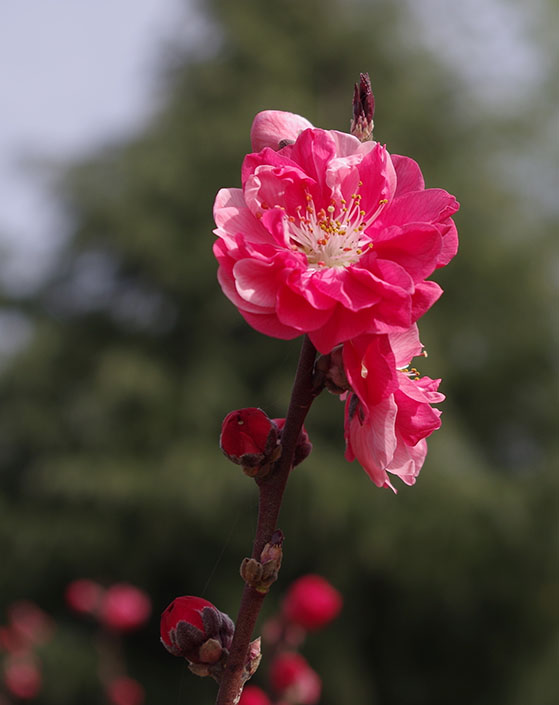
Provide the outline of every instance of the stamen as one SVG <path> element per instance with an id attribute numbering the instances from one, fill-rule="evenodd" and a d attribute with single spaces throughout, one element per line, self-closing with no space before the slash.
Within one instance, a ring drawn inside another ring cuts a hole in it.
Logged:
<path id="1" fill-rule="evenodd" d="M 295 210 L 296 216 L 291 215 L 287 217 L 289 239 L 291 248 L 303 252 L 307 257 L 309 267 L 346 267 L 356 262 L 363 253 L 373 248 L 373 243 L 364 233 L 378 216 L 388 199 L 381 200 L 376 211 L 368 216 L 361 204 L 362 196 L 358 192 L 351 194 L 349 207 L 345 198 L 332 199 L 328 206 L 317 211 L 311 193 L 305 193 L 306 206 L 298 205 Z M 359 187 L 364 185 L 359 181 Z"/>

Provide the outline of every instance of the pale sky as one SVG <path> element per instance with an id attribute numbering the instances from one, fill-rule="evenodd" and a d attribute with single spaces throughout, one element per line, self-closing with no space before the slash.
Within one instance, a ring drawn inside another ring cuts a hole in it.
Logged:
<path id="1" fill-rule="evenodd" d="M 91 149 L 105 140 L 125 133 L 144 122 L 157 94 L 155 82 L 160 51 L 165 41 L 178 36 L 177 24 L 184 29 L 185 0 L 0 0 L 0 248 L 14 250 L 18 256 L 10 268 L 10 278 L 30 275 L 41 266 L 56 240 L 59 214 L 41 184 L 41 171 L 24 164 L 35 157 L 63 161 Z"/>

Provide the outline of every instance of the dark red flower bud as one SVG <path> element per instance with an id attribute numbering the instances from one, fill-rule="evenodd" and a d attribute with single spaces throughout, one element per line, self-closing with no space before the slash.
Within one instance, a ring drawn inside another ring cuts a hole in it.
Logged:
<path id="1" fill-rule="evenodd" d="M 296 466 L 305 460 L 310 454 L 312 450 L 312 444 L 303 425 L 300 432 L 295 449 L 292 467 Z M 274 420 L 279 432 L 280 444 L 283 429 L 285 425 L 286 418 L 276 418 Z"/>
<path id="2" fill-rule="evenodd" d="M 338 615 L 342 607 L 343 600 L 340 593 L 325 579 L 318 575 L 309 574 L 300 578 L 293 583 L 288 591 L 283 603 L 283 612 L 287 620 L 303 627 L 308 630 L 318 629 L 324 626 Z"/>
<path id="3" fill-rule="evenodd" d="M 163 612 L 161 618 L 160 630 L 161 640 L 166 649 L 173 655 L 185 658 L 193 664 L 213 664 L 218 662 L 230 647 L 234 632 L 234 624 L 228 615 L 219 611 L 213 604 L 203 598 L 192 596 L 182 596 L 175 599 Z"/>
<path id="4" fill-rule="evenodd" d="M 303 705 L 313 705 L 319 701 L 321 692 L 321 681 L 318 675 L 310 666 L 304 657 L 298 653 L 292 652 L 285 652 L 278 655 L 272 663 L 270 670 L 270 681 L 274 690 L 289 701 Z"/>
<path id="5" fill-rule="evenodd" d="M 238 705 L 272 705 L 271 701 L 265 692 L 257 686 L 249 685 L 244 689 L 240 699 Z"/>
<path id="6" fill-rule="evenodd" d="M 151 601 L 147 594 L 135 586 L 125 583 L 119 583 L 113 585 L 106 590 L 100 608 L 100 620 L 109 628 L 116 631 L 132 631 L 142 626 L 150 616 L 151 610 Z"/>
<path id="7" fill-rule="evenodd" d="M 224 454 L 233 462 L 241 465 L 252 476 L 251 468 L 255 470 L 277 459 L 279 454 L 278 431 L 276 424 L 260 408 L 245 408 L 228 413 L 223 422 L 220 438 L 220 447 Z"/>
<path id="8" fill-rule="evenodd" d="M 356 136 L 362 142 L 372 139 L 374 107 L 374 98 L 368 73 L 360 73 L 360 82 L 355 84 L 353 102 L 353 114 L 350 131 L 352 135 Z"/>

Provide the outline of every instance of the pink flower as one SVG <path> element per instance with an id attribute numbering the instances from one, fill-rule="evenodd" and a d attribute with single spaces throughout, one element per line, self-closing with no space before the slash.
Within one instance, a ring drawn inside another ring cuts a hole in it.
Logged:
<path id="1" fill-rule="evenodd" d="M 289 589 L 283 603 L 283 611 L 286 619 L 309 630 L 318 629 L 324 626 L 338 615 L 342 607 L 342 598 L 340 593 L 322 576 L 310 574 L 300 578 L 293 583 Z"/>
<path id="2" fill-rule="evenodd" d="M 34 699 L 38 694 L 41 688 L 42 682 L 41 673 L 35 660 L 31 654 L 9 655 L 4 662 L 3 671 L 3 677 L 5 686 L 9 693 L 15 697 L 22 700 L 27 700 Z"/>
<path id="3" fill-rule="evenodd" d="M 289 702 L 301 705 L 314 705 L 320 699 L 321 689 L 321 681 L 318 675 L 310 666 L 304 657 L 298 653 L 292 652 L 285 652 L 278 655 L 271 664 L 270 671 L 270 681 L 275 691 L 281 696 L 286 698 Z"/>
<path id="4" fill-rule="evenodd" d="M 408 485 L 413 485 L 425 459 L 427 450 L 426 437 L 440 427 L 440 411 L 430 405 L 444 400 L 444 396 L 437 391 L 440 381 L 420 376 L 409 364 L 413 356 L 422 354 L 422 347 L 418 338 L 417 327 L 413 326 L 406 332 L 387 335 L 364 336 L 344 344 L 343 355 L 345 370 L 353 392 L 347 394 L 345 416 L 346 458 L 351 461 L 356 458 L 376 485 L 393 489 L 386 472 L 396 474 Z"/>
<path id="5" fill-rule="evenodd" d="M 142 705 L 145 699 L 145 692 L 143 686 L 135 680 L 126 676 L 120 676 L 109 683 L 106 690 L 109 701 L 114 705 Z"/>
<path id="6" fill-rule="evenodd" d="M 160 629 L 161 642 L 171 654 L 188 659 L 191 663 L 202 664 L 213 664 L 220 660 L 226 650 L 230 647 L 234 632 L 234 624 L 228 615 L 220 611 L 210 602 L 202 598 L 194 596 L 182 596 L 174 599 L 163 612 L 161 616 Z"/>
<path id="7" fill-rule="evenodd" d="M 65 593 L 66 604 L 73 610 L 79 613 L 86 614 L 95 614 L 100 606 L 105 591 L 102 586 L 92 580 L 86 579 L 77 579 L 67 585 Z"/>
<path id="8" fill-rule="evenodd" d="M 51 639 L 55 628 L 54 621 L 34 602 L 26 600 L 20 600 L 11 604 L 8 609 L 9 627 L 5 628 L 4 634 L 6 639 L 0 637 L 0 643 L 5 642 L 10 643 L 13 648 L 8 650 L 26 649 L 43 644 Z"/>
<path id="9" fill-rule="evenodd" d="M 244 689 L 239 702 L 238 705 L 272 705 L 270 700 L 266 693 L 259 687 L 252 685 L 247 685 Z"/>
<path id="10" fill-rule="evenodd" d="M 131 631 L 139 628 L 147 621 L 151 612 L 151 602 L 147 594 L 135 586 L 124 583 L 118 583 L 108 588 L 104 595 L 100 610 L 100 620 L 108 627 L 116 631 Z"/>
<path id="11" fill-rule="evenodd" d="M 442 189 L 425 189 L 419 166 L 409 158 L 390 155 L 384 146 L 372 141 L 362 143 L 353 135 L 309 127 L 305 119 L 290 113 L 266 112 L 256 116 L 251 132 L 253 148 L 262 150 L 246 156 L 242 170 L 242 188 L 223 188 L 217 195 L 214 207 L 217 240 L 213 251 L 219 263 L 218 278 L 224 292 L 251 326 L 264 334 L 288 340 L 306 332 L 321 353 L 328 353 L 335 345 L 362 334 L 408 329 L 442 294 L 438 284 L 424 281 L 438 267 L 445 265 L 457 251 L 457 235 L 451 216 L 459 208 L 455 199 Z M 280 136 L 296 142 L 283 147 Z"/>

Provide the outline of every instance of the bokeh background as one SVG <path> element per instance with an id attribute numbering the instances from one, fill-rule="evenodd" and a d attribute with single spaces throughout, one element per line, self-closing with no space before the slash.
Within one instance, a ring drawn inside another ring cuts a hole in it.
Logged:
<path id="1" fill-rule="evenodd" d="M 323 705 L 551 705 L 556 695 L 557 637 L 557 249 L 557 91 L 553 37 L 558 26 L 555 2 L 463 1 L 318 0 L 169 2 L 170 23 L 159 25 L 149 72 L 150 102 L 128 126 L 73 160 L 27 151 L 27 174 L 49 186 L 47 201 L 58 216 L 34 222 L 34 236 L 22 245 L 4 232 L 0 300 L 0 618 L 15 599 L 32 599 L 56 619 L 57 631 L 44 653 L 44 688 L 35 702 L 46 705 L 105 703 L 97 678 L 91 624 L 74 619 L 64 604 L 64 586 L 76 577 L 132 582 L 149 592 L 155 608 L 149 627 L 125 639 L 129 670 L 147 689 L 147 703 L 212 703 L 215 684 L 194 677 L 158 643 L 158 614 L 176 594 L 199 594 L 235 616 L 241 590 L 238 563 L 250 550 L 256 507 L 256 487 L 221 456 L 217 443 L 221 420 L 234 407 L 261 406 L 272 416 L 284 416 L 300 343 L 269 340 L 251 330 L 220 292 L 211 251 L 212 201 L 219 187 L 238 185 L 241 159 L 250 148 L 248 134 L 254 113 L 267 108 L 291 110 L 326 128 L 348 129 L 353 84 L 361 71 L 370 71 L 376 100 L 375 136 L 391 150 L 419 161 L 428 186 L 442 186 L 459 197 L 460 255 L 435 277 L 447 292 L 420 325 L 429 356 L 420 371 L 443 379 L 444 415 L 417 485 L 394 494 L 375 488 L 360 468 L 343 460 L 343 405 L 327 393 L 316 401 L 307 423 L 315 451 L 291 477 L 280 524 L 286 536 L 284 567 L 263 613 L 272 615 L 283 588 L 302 573 L 320 572 L 342 591 L 346 602 L 342 616 L 323 633 L 308 640 L 304 653 L 324 681 Z M 103 23 L 91 30 L 94 60 L 110 82 L 111 67 L 103 53 L 103 33 L 113 36 L 109 3 Z M 57 73 L 43 85 L 46 104 L 57 101 Z M 41 65 L 41 43 L 25 42 L 27 60 Z M 51 2 L 48 22 L 63 22 L 63 3 Z M 29 24 L 38 37 L 49 29 L 30 10 Z M 118 25 L 125 57 L 127 23 Z"/>

